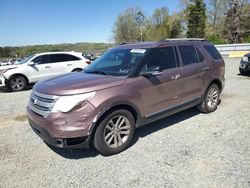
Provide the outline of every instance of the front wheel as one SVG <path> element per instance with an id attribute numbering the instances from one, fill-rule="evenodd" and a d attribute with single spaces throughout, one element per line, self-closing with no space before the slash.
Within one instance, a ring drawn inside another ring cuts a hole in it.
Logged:
<path id="1" fill-rule="evenodd" d="M 15 76 L 13 77 L 8 81 L 7 85 L 9 90 L 14 91 L 20 91 L 25 89 L 27 85 L 27 82 L 25 78 L 21 76 Z"/>
<path id="2" fill-rule="evenodd" d="M 220 91 L 217 85 L 216 84 L 212 84 L 208 89 L 202 102 L 198 105 L 198 109 L 202 112 L 205 113 L 209 113 L 215 111 L 217 108 L 217 106 L 219 102 Z"/>
<path id="3" fill-rule="evenodd" d="M 124 150 L 128 147 L 132 140 L 135 128 L 135 121 L 133 116 L 129 111 L 125 110 L 118 110 L 114 111 L 105 117 L 100 123 L 96 130 L 94 137 L 94 145 L 95 147 L 101 154 L 106 155 L 111 155 L 116 154 Z"/>

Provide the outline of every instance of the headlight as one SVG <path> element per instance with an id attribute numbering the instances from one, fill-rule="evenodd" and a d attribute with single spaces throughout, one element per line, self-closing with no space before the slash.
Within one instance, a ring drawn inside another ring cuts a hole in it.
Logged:
<path id="1" fill-rule="evenodd" d="M 248 62 L 248 57 L 247 56 L 243 56 L 242 61 L 247 62 Z"/>
<path id="2" fill-rule="evenodd" d="M 91 98 L 95 95 L 95 92 L 90 92 L 92 93 L 88 93 L 76 95 L 64 96 L 60 96 L 59 98 L 56 102 L 52 110 L 52 112 L 59 112 L 57 111 L 64 112 L 68 112 L 73 109 L 76 105 L 87 100 Z"/>

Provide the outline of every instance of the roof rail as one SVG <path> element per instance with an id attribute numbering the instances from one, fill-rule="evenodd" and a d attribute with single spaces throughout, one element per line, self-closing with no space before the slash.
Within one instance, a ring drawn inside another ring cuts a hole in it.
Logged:
<path id="1" fill-rule="evenodd" d="M 200 38 L 168 38 L 164 40 L 162 41 L 208 41 L 206 39 Z"/>

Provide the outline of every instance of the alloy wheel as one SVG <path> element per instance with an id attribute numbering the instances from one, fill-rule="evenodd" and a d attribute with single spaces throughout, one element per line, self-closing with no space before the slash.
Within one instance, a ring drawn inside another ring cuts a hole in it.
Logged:
<path id="1" fill-rule="evenodd" d="M 112 148 L 116 148 L 120 146 L 125 143 L 128 139 L 130 133 L 131 127 L 131 125 L 127 117 L 126 117 L 122 115 L 120 115 L 113 117 L 106 125 L 104 131 L 104 140 L 107 145 L 108 146 Z"/>
<path id="2" fill-rule="evenodd" d="M 219 93 L 217 89 L 215 88 L 211 88 L 208 93 L 207 98 L 207 103 L 208 107 L 212 109 L 215 108 L 218 102 L 219 98 Z"/>
<path id="3" fill-rule="evenodd" d="M 15 91 L 23 88 L 25 84 L 22 79 L 18 78 L 15 78 L 11 80 L 10 84 L 11 88 Z"/>

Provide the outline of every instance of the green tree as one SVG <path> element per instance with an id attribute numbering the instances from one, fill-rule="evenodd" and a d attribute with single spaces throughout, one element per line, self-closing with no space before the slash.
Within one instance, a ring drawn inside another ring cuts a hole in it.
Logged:
<path id="1" fill-rule="evenodd" d="M 129 42 L 135 42 L 139 40 L 140 40 L 141 35 L 140 34 L 141 28 L 140 30 L 140 26 L 142 25 L 138 24 L 138 13 L 140 10 L 141 14 L 143 14 L 141 10 L 137 8 L 129 8 L 120 14 L 117 18 L 114 25 L 113 30 L 114 39 L 116 43 Z"/>
<path id="2" fill-rule="evenodd" d="M 178 20 L 174 20 L 171 26 L 170 31 L 170 38 L 176 38 L 181 37 L 182 30 L 181 21 L 182 20 L 176 19 Z"/>
<path id="3" fill-rule="evenodd" d="M 188 27 L 187 36 L 188 37 L 193 38 L 191 37 L 198 38 L 204 38 L 205 36 L 206 18 L 206 4 L 202 1 L 204 0 L 192 0 L 186 10 L 187 14 Z"/>
<path id="4" fill-rule="evenodd" d="M 242 39 L 241 32 L 241 19 L 243 3 L 241 0 L 229 0 L 229 9 L 226 14 L 226 18 L 224 24 L 224 31 L 225 35 L 230 43 L 240 43 Z"/>
<path id="5" fill-rule="evenodd" d="M 163 8 L 155 9 L 155 10 L 151 18 L 147 21 L 146 28 L 146 39 L 149 40 L 159 40 L 167 38 L 169 38 L 169 18 L 168 9 L 165 7 L 161 7 Z"/>

